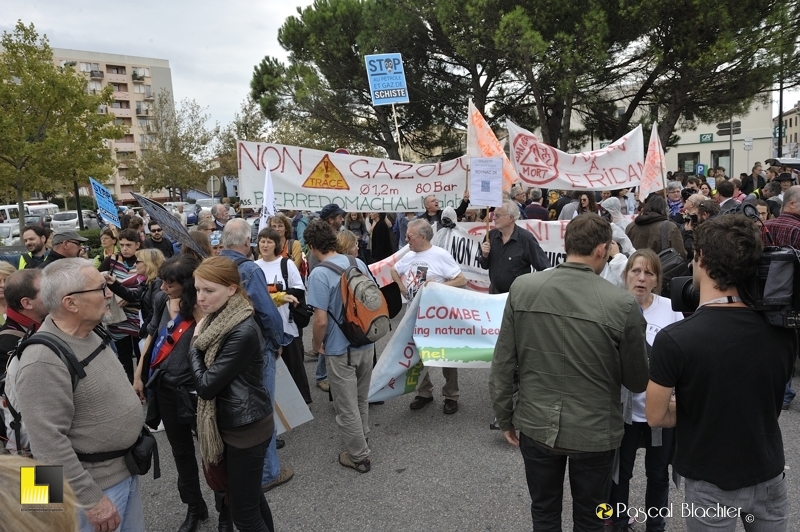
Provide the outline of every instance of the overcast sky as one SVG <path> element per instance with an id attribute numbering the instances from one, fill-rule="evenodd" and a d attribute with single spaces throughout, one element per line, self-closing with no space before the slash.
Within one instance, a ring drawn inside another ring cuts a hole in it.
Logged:
<path id="1" fill-rule="evenodd" d="M 285 60 L 286 54 L 277 41 L 277 31 L 287 17 L 295 15 L 297 6 L 311 5 L 307 0 L 218 1 L 198 0 L 193 2 L 164 0 L 137 0 L 119 3 L 84 0 L 0 0 L 0 31 L 10 31 L 19 19 L 26 24 L 33 23 L 40 35 L 46 34 L 52 47 L 165 59 L 170 63 L 176 102 L 185 98 L 195 99 L 201 106 L 207 107 L 212 120 L 224 125 L 231 121 L 247 94 L 254 66 L 267 54 Z"/>

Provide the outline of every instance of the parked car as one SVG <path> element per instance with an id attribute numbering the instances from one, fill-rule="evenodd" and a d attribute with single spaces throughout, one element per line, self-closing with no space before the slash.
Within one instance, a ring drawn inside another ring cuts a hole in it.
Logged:
<path id="1" fill-rule="evenodd" d="M 20 233 L 18 223 L 8 223 L 4 224 L 0 224 L 0 245 L 5 246 L 15 246 L 21 244 Z"/>
<path id="2" fill-rule="evenodd" d="M 64 211 L 53 214 L 50 224 L 50 228 L 55 232 L 64 231 L 75 231 L 79 230 L 79 223 L 77 211 Z M 84 210 L 82 212 L 84 227 L 88 229 L 95 229 L 99 227 L 96 214 L 92 211 Z"/>
<path id="3" fill-rule="evenodd" d="M 166 209 L 172 213 L 177 213 L 178 205 L 182 205 L 184 214 L 186 214 L 187 220 L 187 225 L 191 226 L 197 223 L 197 212 L 198 207 L 194 204 L 192 204 L 185 202 L 164 202 L 163 205 Z"/>
<path id="4" fill-rule="evenodd" d="M 220 200 L 213 198 L 204 198 L 196 200 L 196 204 L 204 211 L 210 212 L 211 208 L 214 204 L 219 204 Z"/>

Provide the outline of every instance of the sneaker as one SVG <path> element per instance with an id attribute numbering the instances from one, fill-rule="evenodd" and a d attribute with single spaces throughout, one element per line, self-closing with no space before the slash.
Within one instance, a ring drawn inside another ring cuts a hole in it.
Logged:
<path id="1" fill-rule="evenodd" d="M 342 466 L 350 468 L 362 473 L 370 472 L 371 466 L 370 458 L 366 458 L 359 462 L 354 462 L 348 452 L 345 451 L 339 454 L 339 462 Z"/>
<path id="2" fill-rule="evenodd" d="M 458 405 L 457 401 L 447 399 L 444 401 L 443 412 L 445 414 L 455 414 L 458 410 Z"/>
<path id="3" fill-rule="evenodd" d="M 317 352 L 311 351 L 309 351 L 305 353 L 305 362 L 315 362 L 317 361 L 319 356 Z"/>
<path id="4" fill-rule="evenodd" d="M 282 449 L 284 446 L 285 448 L 285 440 L 281 439 L 276 439 L 276 449 Z"/>
<path id="5" fill-rule="evenodd" d="M 416 396 L 415 398 L 409 406 L 411 410 L 419 410 L 425 407 L 429 403 L 433 401 L 433 397 L 428 397 Z"/>
<path id="6" fill-rule="evenodd" d="M 274 488 L 284 484 L 293 478 L 294 473 L 292 469 L 287 467 L 288 468 L 282 468 L 277 478 L 271 482 L 267 484 L 261 485 L 262 492 L 266 493 Z"/>
<path id="7" fill-rule="evenodd" d="M 496 417 L 490 424 L 490 430 L 501 430 L 497 422 Z"/>
<path id="8" fill-rule="evenodd" d="M 151 431 L 153 433 L 161 432 L 165 430 L 164 424 L 163 421 L 161 421 L 156 429 Z"/>
<path id="9" fill-rule="evenodd" d="M 321 381 L 316 383 L 316 386 L 324 392 L 327 393 L 330 391 L 330 387 L 327 381 Z"/>

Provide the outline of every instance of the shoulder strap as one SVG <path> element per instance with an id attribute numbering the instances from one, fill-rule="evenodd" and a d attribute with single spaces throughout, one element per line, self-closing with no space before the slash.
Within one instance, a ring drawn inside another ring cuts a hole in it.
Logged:
<path id="1" fill-rule="evenodd" d="M 661 229 L 661 241 L 662 247 L 661 252 L 669 248 L 668 241 L 668 228 L 669 220 L 665 220 L 662 224 Z"/>
<path id="2" fill-rule="evenodd" d="M 238 269 L 238 267 L 245 262 L 251 260 L 246 257 L 240 257 L 233 260 Z"/>
<path id="3" fill-rule="evenodd" d="M 281 260 L 280 265 L 282 276 L 284 280 L 284 291 L 288 290 L 289 286 L 288 275 L 288 265 L 287 267 L 288 258 L 282 256 Z"/>
<path id="4" fill-rule="evenodd" d="M 19 338 L 22 338 L 26 336 L 26 332 L 25 331 L 21 331 L 9 328 L 9 329 L 0 330 L 0 336 L 5 335 L 10 335 L 15 336 Z"/>
<path id="5" fill-rule="evenodd" d="M 340 266 L 333 264 L 326 260 L 326 261 L 321 262 L 316 266 L 319 266 L 327 268 L 333 271 L 339 275 L 341 275 L 345 272 L 345 268 L 340 267 Z"/>

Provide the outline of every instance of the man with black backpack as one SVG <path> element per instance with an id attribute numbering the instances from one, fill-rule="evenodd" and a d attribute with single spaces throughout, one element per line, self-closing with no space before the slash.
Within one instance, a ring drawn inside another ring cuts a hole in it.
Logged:
<path id="1" fill-rule="evenodd" d="M 318 266 L 312 270 L 308 281 L 307 302 L 314 310 L 312 349 L 325 357 L 329 384 L 337 416 L 336 420 L 343 438 L 346 450 L 339 455 L 339 464 L 362 473 L 370 471 L 371 466 L 368 442 L 368 394 L 372 371 L 374 343 L 353 342 L 346 332 L 349 322 L 346 321 L 342 293 L 343 273 L 347 274 L 351 280 L 357 278 L 360 282 L 371 283 L 380 295 L 366 265 L 360 260 L 337 253 L 337 239 L 332 227 L 325 221 L 318 219 L 311 221 L 303 236 L 312 256 L 318 261 Z M 365 291 L 371 291 L 372 286 L 364 286 Z"/>
<path id="2" fill-rule="evenodd" d="M 46 332 L 61 349 L 57 351 L 46 345 L 31 345 L 17 350 L 18 367 L 9 372 L 9 384 L 13 384 L 18 399 L 16 407 L 27 427 L 33 456 L 41 463 L 63 467 L 63 478 L 72 486 L 80 506 L 80 530 L 144 530 L 144 518 L 138 476 L 131 473 L 126 456 L 141 434 L 144 421 L 142 406 L 111 346 L 110 338 L 99 325 L 110 316 L 109 302 L 112 296 L 102 276 L 87 259 L 65 258 L 48 266 L 42 273 L 41 284 L 42 300 L 49 314 L 34 337 Z"/>
<path id="3" fill-rule="evenodd" d="M 6 279 L 5 288 L 5 295 L 8 307 L 6 322 L 0 329 L 0 373 L 5 382 L 5 373 L 9 356 L 13 356 L 16 346 L 28 332 L 35 332 L 47 315 L 47 311 L 42 302 L 40 295 L 41 269 L 28 269 L 18 271 L 12 274 Z M 4 428 L 0 428 L 0 432 L 7 440 L 6 448 L 13 452 L 28 448 L 27 431 L 23 432 L 22 426 L 13 426 L 13 416 L 8 408 L 8 401 L 4 396 L 0 401 L 0 409 L 5 420 Z M 11 400 L 16 399 L 10 385 L 6 391 L 0 385 L 0 393 L 11 395 Z"/>

